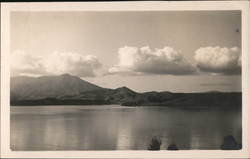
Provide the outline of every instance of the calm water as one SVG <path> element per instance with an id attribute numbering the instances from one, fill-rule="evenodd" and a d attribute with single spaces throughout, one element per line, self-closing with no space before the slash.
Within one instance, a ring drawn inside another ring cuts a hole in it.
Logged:
<path id="1" fill-rule="evenodd" d="M 155 136 L 159 137 L 162 141 L 161 149 L 166 149 L 167 145 L 174 143 L 181 149 L 219 149 L 224 136 L 229 135 L 233 135 L 237 141 L 241 141 L 241 113 L 234 110 L 226 110 L 188 109 L 156 107 L 125 107 L 114 105 L 110 106 L 46 106 L 24 107 L 11 107 L 11 149 L 14 150 L 146 150 L 152 137 Z"/>

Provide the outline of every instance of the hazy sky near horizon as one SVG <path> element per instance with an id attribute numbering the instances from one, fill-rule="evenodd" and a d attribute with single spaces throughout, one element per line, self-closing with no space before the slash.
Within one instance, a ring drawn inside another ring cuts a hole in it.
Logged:
<path id="1" fill-rule="evenodd" d="M 158 91 L 191 92 L 216 90 L 221 91 L 241 91 L 241 16 L 240 11 L 175 11 L 133 12 L 128 12 L 12 12 L 10 21 L 11 29 L 11 75 L 29 75 L 33 76 L 48 75 L 54 75 L 66 73 L 79 76 L 84 79 L 103 87 L 112 88 L 116 88 L 122 86 L 126 86 L 137 91 Z"/>

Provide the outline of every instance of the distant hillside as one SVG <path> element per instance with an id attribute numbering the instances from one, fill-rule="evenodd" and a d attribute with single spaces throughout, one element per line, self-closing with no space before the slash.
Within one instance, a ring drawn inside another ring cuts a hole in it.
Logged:
<path id="1" fill-rule="evenodd" d="M 62 74 L 64 75 L 56 76 L 48 76 L 36 77 L 38 78 L 24 76 L 14 77 L 10 79 L 11 100 L 31 100 L 49 98 L 59 98 L 69 96 L 75 96 L 87 91 L 99 90 L 104 88 L 100 87 L 83 80 L 82 81 L 79 77 L 68 75 L 70 74 Z"/>
<path id="2" fill-rule="evenodd" d="M 11 78 L 11 90 L 10 94 L 11 98 L 11 105 L 85 105 L 118 104 L 128 106 L 158 106 L 181 107 L 217 107 L 240 108 L 242 103 L 241 97 L 241 93 L 233 92 L 216 92 L 194 93 L 182 93 L 160 92 L 152 92 L 138 93 L 126 87 L 122 87 L 115 89 L 109 89 L 100 87 L 83 80 L 78 77 L 67 74 L 59 76 L 43 76 L 38 78 L 21 76 Z"/>

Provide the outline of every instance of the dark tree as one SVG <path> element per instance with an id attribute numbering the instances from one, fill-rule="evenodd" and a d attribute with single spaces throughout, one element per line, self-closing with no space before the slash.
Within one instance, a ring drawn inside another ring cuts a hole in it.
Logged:
<path id="1" fill-rule="evenodd" d="M 238 143 L 237 142 L 233 136 L 230 135 L 225 137 L 221 146 L 221 149 L 224 150 L 238 150 L 242 148 L 242 145 Z"/>
<path id="2" fill-rule="evenodd" d="M 156 137 L 153 137 L 150 144 L 148 148 L 148 150 L 160 150 L 161 142 L 161 140 Z"/>

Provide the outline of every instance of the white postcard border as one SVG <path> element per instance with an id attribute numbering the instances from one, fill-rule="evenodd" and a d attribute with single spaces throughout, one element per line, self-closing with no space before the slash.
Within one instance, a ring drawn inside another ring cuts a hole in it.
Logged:
<path id="1" fill-rule="evenodd" d="M 1 158 L 205 158 L 246 158 L 250 157 L 250 135 L 249 131 L 250 125 L 249 119 L 250 109 L 250 99 L 249 101 L 250 93 L 250 49 L 250 16 L 249 7 L 250 9 L 249 1 L 188 1 L 176 2 L 172 1 L 168 2 L 167 1 L 163 2 L 157 1 L 159 2 L 72 2 L 33 3 L 2 3 L 1 6 Z M 154 152 L 152 151 L 10 151 L 10 118 L 9 95 L 10 90 L 9 81 L 10 77 L 9 66 L 10 62 L 9 55 L 10 44 L 9 25 L 9 17 L 11 11 L 181 11 L 183 10 L 197 11 L 206 10 L 241 10 L 242 12 L 242 83 L 243 103 L 242 116 L 243 134 L 242 139 L 243 149 L 235 151 L 209 150 L 187 150 L 171 151 L 163 150 Z"/>

